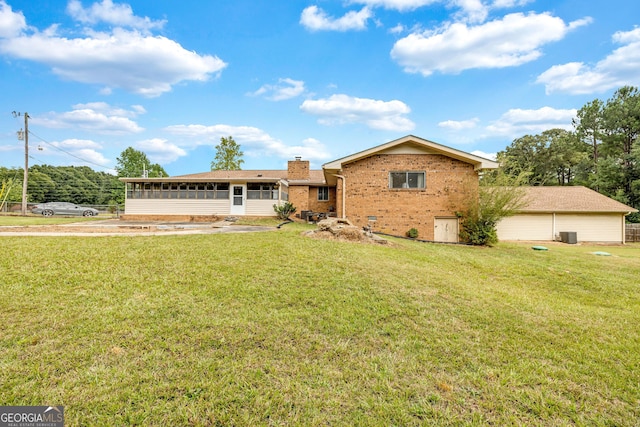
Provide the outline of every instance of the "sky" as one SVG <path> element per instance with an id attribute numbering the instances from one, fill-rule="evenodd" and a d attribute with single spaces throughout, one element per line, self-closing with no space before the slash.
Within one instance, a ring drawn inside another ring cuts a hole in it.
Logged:
<path id="1" fill-rule="evenodd" d="M 232 136 L 244 152 L 242 169 L 286 169 L 286 162 L 300 156 L 317 169 L 328 162 L 410 134 L 490 159 L 521 136 L 559 127 L 570 130 L 577 110 L 594 99 L 607 100 L 622 85 L 640 86 L 640 2 L 636 0 L 229 0 L 208 1 L 194 0 L 98 0 L 0 0 L 0 167 L 24 167 L 25 147 L 15 133 L 26 125 L 24 114 L 28 114 L 29 164 L 86 166 L 113 174 L 119 155 L 129 146 L 145 153 L 151 162 L 160 164 L 170 176 L 209 171 L 221 137 Z"/>

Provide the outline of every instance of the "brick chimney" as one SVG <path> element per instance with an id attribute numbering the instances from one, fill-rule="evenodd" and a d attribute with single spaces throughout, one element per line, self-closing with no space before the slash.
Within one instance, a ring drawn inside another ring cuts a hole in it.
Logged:
<path id="1" fill-rule="evenodd" d="M 301 160 L 301 157 L 295 157 L 295 161 L 288 161 L 287 179 L 292 180 L 310 180 L 310 162 Z"/>

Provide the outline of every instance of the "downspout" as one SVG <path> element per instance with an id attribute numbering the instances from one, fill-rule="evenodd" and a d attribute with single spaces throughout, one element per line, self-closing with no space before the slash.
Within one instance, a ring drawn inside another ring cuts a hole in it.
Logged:
<path id="1" fill-rule="evenodd" d="M 345 177 L 341 175 L 333 174 L 333 176 L 335 176 L 341 179 L 342 179 L 342 188 L 343 186 L 342 193 L 342 219 L 346 219 L 346 177 Z"/>
<path id="2" fill-rule="evenodd" d="M 554 211 L 552 214 L 552 241 L 556 241 L 556 214 Z"/>

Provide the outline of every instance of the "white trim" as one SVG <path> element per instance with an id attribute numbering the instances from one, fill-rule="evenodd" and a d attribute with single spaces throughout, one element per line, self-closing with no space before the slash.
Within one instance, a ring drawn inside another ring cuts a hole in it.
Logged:
<path id="1" fill-rule="evenodd" d="M 246 203 L 247 197 L 246 199 L 247 188 L 246 184 L 230 184 L 230 207 L 229 209 L 230 215 L 245 215 L 246 209 Z M 233 191 L 237 188 L 242 188 L 242 195 L 240 196 L 236 196 Z M 237 197 L 240 197 L 241 205 L 235 204 Z"/>

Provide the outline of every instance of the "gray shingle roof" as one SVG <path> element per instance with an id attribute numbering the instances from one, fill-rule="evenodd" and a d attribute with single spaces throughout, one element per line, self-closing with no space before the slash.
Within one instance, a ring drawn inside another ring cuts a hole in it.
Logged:
<path id="1" fill-rule="evenodd" d="M 537 186 L 535 187 L 524 187 L 526 195 L 526 206 L 519 210 L 522 212 L 541 212 L 610 213 L 617 212 L 622 213 L 637 212 L 637 210 L 614 200 L 586 187 L 580 186 Z"/>

